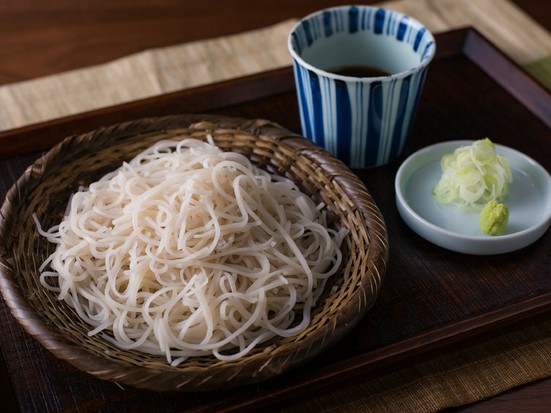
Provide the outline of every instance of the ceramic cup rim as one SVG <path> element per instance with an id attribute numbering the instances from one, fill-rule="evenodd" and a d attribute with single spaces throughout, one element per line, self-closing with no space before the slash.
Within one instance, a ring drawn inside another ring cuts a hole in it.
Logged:
<path id="1" fill-rule="evenodd" d="M 321 76 L 332 79 L 341 80 L 347 82 L 353 81 L 356 82 L 370 83 L 376 81 L 390 81 L 394 79 L 401 79 L 419 71 L 430 64 L 435 55 L 436 49 L 436 43 L 433 33 L 422 23 L 409 15 L 388 8 L 365 5 L 341 5 L 318 10 L 303 17 L 293 26 L 288 36 L 288 48 L 291 55 L 294 60 L 303 67 Z M 427 57 L 411 68 L 384 76 L 362 77 L 345 76 L 327 71 L 317 67 L 309 63 L 302 58 L 295 49 L 292 36 L 305 21 L 312 20 L 327 11 L 344 10 L 352 7 L 356 7 L 360 9 L 383 10 L 387 12 L 395 14 L 401 18 L 406 17 L 408 25 L 415 25 L 425 29 L 425 32 L 432 44 L 429 50 Z"/>

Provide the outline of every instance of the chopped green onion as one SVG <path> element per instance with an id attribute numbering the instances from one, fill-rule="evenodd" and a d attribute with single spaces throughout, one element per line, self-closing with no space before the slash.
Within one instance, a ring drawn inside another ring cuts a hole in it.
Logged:
<path id="1" fill-rule="evenodd" d="M 468 208 L 480 209 L 491 200 L 504 200 L 508 194 L 508 186 L 512 181 L 512 174 L 507 159 L 503 156 L 495 153 L 495 146 L 489 138 L 476 141 L 472 144 L 458 148 L 451 154 L 444 155 L 441 160 L 442 176 L 438 184 L 434 187 L 433 192 L 438 202 L 444 204 L 454 204 L 461 207 Z"/>

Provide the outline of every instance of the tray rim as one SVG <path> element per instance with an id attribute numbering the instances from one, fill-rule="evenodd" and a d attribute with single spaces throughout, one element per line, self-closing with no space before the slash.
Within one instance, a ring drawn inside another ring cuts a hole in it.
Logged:
<path id="1" fill-rule="evenodd" d="M 389 364 L 397 363 L 410 356 L 421 356 L 430 350 L 446 348 L 488 332 L 490 326 L 495 331 L 515 323 L 535 318 L 551 310 L 551 291 L 471 318 L 436 328 L 394 343 L 388 347 L 391 351 L 403 345 L 407 350 L 400 352 L 394 351 L 390 357 L 386 357 L 379 351 L 367 353 L 316 369 L 293 383 L 267 390 L 245 401 L 234 399 L 224 401 L 223 411 L 236 411 L 268 404 L 276 397 L 281 400 L 313 388 L 320 388 L 341 379 L 343 375 L 353 375 L 368 372 L 384 360 Z M 445 43 L 445 47 L 438 49 L 436 59 L 461 54 L 479 67 L 547 126 L 551 128 L 551 105 L 536 105 L 532 99 L 551 102 L 551 92 L 519 65 L 513 61 L 474 28 L 466 27 L 439 34 L 436 38 Z M 159 101 L 165 103 L 201 92 L 214 93 L 219 88 L 239 86 L 249 87 L 259 80 L 274 77 L 276 86 L 265 90 L 265 96 L 271 96 L 275 92 L 288 92 L 293 88 L 291 67 L 286 67 L 245 77 L 169 94 L 56 119 L 0 133 L 0 144 L 4 139 L 24 136 L 25 134 L 46 131 L 52 134 L 52 128 L 62 128 L 66 122 L 73 124 L 84 118 L 95 122 L 113 111 L 122 111 L 127 109 L 140 110 Z M 253 97 L 249 94 L 231 104 L 263 98 L 260 94 Z M 452 337 L 445 332 L 451 329 L 461 329 L 461 334 Z M 504 65 L 487 64 L 488 56 L 495 58 Z M 516 81 L 509 85 L 505 80 L 512 72 Z M 538 90 L 536 98 L 526 91 Z M 13 156 L 0 152 L 0 157 Z M 500 67 L 498 73 L 494 72 L 496 66 Z M 88 131 L 69 133 L 65 136 Z M 422 341 L 424 346 L 415 345 Z M 497 75 L 507 73 L 504 77 Z M 32 152 L 27 150 L 19 153 Z M 527 98 L 529 104 L 524 103 Z"/>
<path id="2" fill-rule="evenodd" d="M 140 118 L 191 113 L 209 112 L 217 109 L 201 101 L 182 106 L 182 101 L 191 96 L 221 94 L 220 100 L 224 100 L 224 107 L 294 90 L 295 85 L 291 65 L 245 76 L 172 92 L 44 121 L 7 130 L 0 131 L 0 160 L 13 156 L 49 149 L 66 137 L 91 131 L 101 126 L 107 126 L 117 123 L 136 120 Z M 470 25 L 436 34 L 438 43 L 435 59 L 444 58 L 461 52 L 502 87 L 518 100 L 546 125 L 551 129 L 551 91 L 503 52 L 475 28 Z M 258 81 L 268 77 L 271 81 L 263 83 L 263 88 L 254 87 Z M 103 124 L 101 119 L 108 115 L 111 119 L 108 124 Z M 499 64 L 488 63 L 490 57 L 497 60 Z M 238 89 L 240 93 L 231 93 Z M 507 82 L 512 77 L 513 82 Z"/>

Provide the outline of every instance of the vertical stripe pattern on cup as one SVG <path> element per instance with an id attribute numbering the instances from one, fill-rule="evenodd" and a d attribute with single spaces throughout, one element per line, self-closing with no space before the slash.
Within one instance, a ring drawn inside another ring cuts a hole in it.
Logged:
<path id="1" fill-rule="evenodd" d="M 420 64 L 420 70 L 412 70 L 403 76 L 392 76 L 388 82 L 352 80 L 347 81 L 325 76 L 302 65 L 295 58 L 293 62 L 303 135 L 327 150 L 353 168 L 358 168 L 382 165 L 397 157 L 402 151 L 410 134 L 429 64 Z M 433 58 L 435 45 L 432 35 L 421 25 L 403 14 L 379 8 L 349 6 L 328 9 L 307 19 L 308 24 L 298 24 L 290 38 L 290 44 L 298 56 L 316 40 L 333 36 L 343 31 L 354 32 L 361 30 L 372 31 L 380 36 L 391 36 L 409 45 L 420 57 L 420 63 Z"/>

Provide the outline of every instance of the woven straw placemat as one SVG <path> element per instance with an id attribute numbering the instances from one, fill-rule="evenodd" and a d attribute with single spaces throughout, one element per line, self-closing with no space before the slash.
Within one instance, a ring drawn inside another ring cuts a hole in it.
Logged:
<path id="1" fill-rule="evenodd" d="M 42 121 L 140 99 L 148 97 L 290 65 L 291 59 L 287 47 L 287 35 L 298 19 L 291 19 L 267 28 L 226 37 L 143 51 L 105 64 L 27 81 L 0 86 L 0 130 L 10 129 Z M 525 67 L 551 88 L 551 35 L 508 0 L 399 0 L 381 3 L 384 7 L 394 8 L 420 20 L 436 33 L 460 27 L 473 26 L 517 62 Z"/>
<path id="2" fill-rule="evenodd" d="M 145 51 L 106 64 L 0 87 L 0 130 L 4 130 L 209 83 L 290 65 L 286 39 L 289 31 L 297 20 L 292 19 L 270 27 L 222 38 Z M 318 413 L 332 411 L 404 412 L 434 412 L 446 407 L 462 405 L 495 395 L 514 387 L 551 375 L 551 320 L 511 332 L 398 370 L 327 393 L 317 399 L 304 401 L 288 411 L 310 411 Z M 473 26 L 514 60 L 525 68 L 551 89 L 551 35 L 508 0 L 397 0 L 383 5 L 406 13 L 420 20 L 436 33 L 460 27 Z"/>

